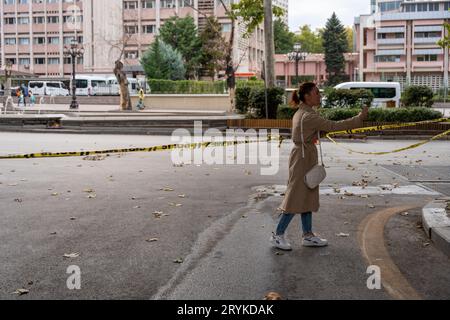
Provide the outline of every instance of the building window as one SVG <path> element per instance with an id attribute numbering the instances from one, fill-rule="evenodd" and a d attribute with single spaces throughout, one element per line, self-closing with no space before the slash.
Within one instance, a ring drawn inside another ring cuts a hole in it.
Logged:
<path id="1" fill-rule="evenodd" d="M 138 51 L 126 51 L 125 54 L 125 59 L 137 59 L 139 58 L 139 54 Z"/>
<path id="2" fill-rule="evenodd" d="M 179 7 L 193 7 L 193 0 L 179 0 Z M 226 2 L 225 0 L 224 2 Z"/>
<path id="3" fill-rule="evenodd" d="M 45 63 L 45 58 L 35 58 L 34 60 L 34 64 L 39 65 L 44 65 Z"/>
<path id="4" fill-rule="evenodd" d="M 124 4 L 124 9 L 132 10 L 134 9 L 138 9 L 138 1 L 125 1 Z"/>
<path id="5" fill-rule="evenodd" d="M 58 58 L 48 58 L 48 64 L 51 65 L 56 65 L 60 64 L 60 59 Z"/>
<path id="6" fill-rule="evenodd" d="M 30 39 L 28 38 L 19 38 L 19 45 L 29 45 L 30 43 Z"/>
<path id="7" fill-rule="evenodd" d="M 437 61 L 437 55 L 420 55 L 422 56 L 417 56 L 417 61 L 420 62 L 433 62 Z"/>
<path id="8" fill-rule="evenodd" d="M 138 32 L 138 27 L 136 26 L 125 26 L 124 29 L 125 34 L 137 34 Z"/>
<path id="9" fill-rule="evenodd" d="M 33 40 L 33 44 L 40 45 L 46 44 L 45 43 L 45 37 L 35 37 Z"/>
<path id="10" fill-rule="evenodd" d="M 142 28 L 142 33 L 147 34 L 151 34 L 155 33 L 156 27 L 155 25 L 143 25 Z"/>
<path id="11" fill-rule="evenodd" d="M 16 38 L 5 38 L 5 45 L 16 45 Z"/>
<path id="12" fill-rule="evenodd" d="M 225 23 L 223 24 L 222 25 L 222 32 L 231 32 L 231 27 L 232 27 L 231 23 Z"/>
<path id="13" fill-rule="evenodd" d="M 375 62 L 379 62 L 383 63 L 390 62 L 401 62 L 400 57 L 401 56 L 395 55 L 392 55 L 388 56 L 375 56 Z"/>
<path id="14" fill-rule="evenodd" d="M 30 58 L 19 58 L 19 65 L 30 65 Z"/>
<path id="15" fill-rule="evenodd" d="M 175 0 L 161 0 L 161 3 L 160 1 L 161 8 L 174 8 L 176 7 Z"/>
<path id="16" fill-rule="evenodd" d="M 146 9 L 150 9 L 155 7 L 155 0 L 142 0 L 141 3 L 142 8 Z"/>

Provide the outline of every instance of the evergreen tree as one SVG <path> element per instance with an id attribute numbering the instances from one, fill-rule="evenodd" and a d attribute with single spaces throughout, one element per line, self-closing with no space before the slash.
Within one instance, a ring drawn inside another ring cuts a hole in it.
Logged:
<path id="1" fill-rule="evenodd" d="M 274 22 L 274 31 L 275 53 L 278 54 L 286 54 L 292 51 L 295 41 L 295 34 L 289 31 L 288 27 L 281 19 L 276 19 Z"/>
<path id="2" fill-rule="evenodd" d="M 202 51 L 202 56 L 201 60 L 203 69 L 207 72 L 210 77 L 214 80 L 215 75 L 224 68 L 224 64 L 226 53 L 226 42 L 222 35 L 221 30 L 221 26 L 219 22 L 216 17 L 210 16 L 204 30 L 203 31 L 200 36 L 202 46 L 201 53 Z"/>
<path id="3" fill-rule="evenodd" d="M 141 63 L 148 78 L 153 79 L 180 80 L 184 79 L 186 70 L 184 66 L 181 54 L 176 50 L 156 37 L 155 41 L 152 44 L 141 59 Z"/>
<path id="4" fill-rule="evenodd" d="M 344 54 L 348 48 L 347 34 L 345 29 L 334 12 L 330 19 L 328 19 L 323 35 L 323 44 L 325 55 L 326 70 L 328 75 L 328 85 L 333 86 L 345 80 L 345 59 Z"/>
<path id="5" fill-rule="evenodd" d="M 200 67 L 201 51 L 201 46 L 202 46 L 194 20 L 191 16 L 186 16 L 185 18 L 181 18 L 174 16 L 165 21 L 163 25 L 160 29 L 160 37 L 164 42 L 181 53 L 186 69 L 186 78 L 195 78 Z"/>

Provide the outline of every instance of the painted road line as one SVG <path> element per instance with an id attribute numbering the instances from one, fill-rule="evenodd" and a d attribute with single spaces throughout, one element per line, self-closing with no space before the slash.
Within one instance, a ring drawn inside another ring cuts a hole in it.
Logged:
<path id="1" fill-rule="evenodd" d="M 358 234 L 358 240 L 363 256 L 369 265 L 375 265 L 381 268 L 381 273 L 382 285 L 390 296 L 395 299 L 404 300 L 418 300 L 422 299 L 418 292 L 413 288 L 393 261 L 385 245 L 384 236 L 384 232 L 385 226 L 391 217 L 402 212 L 417 208 L 417 206 L 398 206 L 400 207 L 389 208 L 370 215 L 363 220 L 359 227 Z"/>

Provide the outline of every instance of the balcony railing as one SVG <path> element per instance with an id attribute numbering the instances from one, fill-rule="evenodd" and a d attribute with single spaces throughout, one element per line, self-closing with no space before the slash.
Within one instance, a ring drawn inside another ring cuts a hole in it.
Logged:
<path id="1" fill-rule="evenodd" d="M 379 39 L 377 40 L 377 44 L 381 45 L 384 44 L 405 44 L 405 39 L 403 38 L 393 38 L 391 39 Z"/>
<path id="2" fill-rule="evenodd" d="M 432 43 L 433 44 L 437 44 L 438 41 L 442 39 L 439 37 L 431 37 L 429 38 L 414 38 L 414 43 L 419 44 L 428 44 Z"/>

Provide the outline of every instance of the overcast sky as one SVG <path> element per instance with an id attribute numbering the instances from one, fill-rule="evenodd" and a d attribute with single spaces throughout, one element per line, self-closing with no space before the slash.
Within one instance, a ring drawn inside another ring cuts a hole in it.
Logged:
<path id="1" fill-rule="evenodd" d="M 347 26 L 352 26 L 354 21 L 354 17 L 360 14 L 368 14 L 370 11 L 370 0 L 289 0 L 289 27 L 291 31 L 297 31 L 300 25 L 309 24 L 314 29 L 325 26 L 327 19 L 331 16 L 334 10 L 343 24 Z"/>

